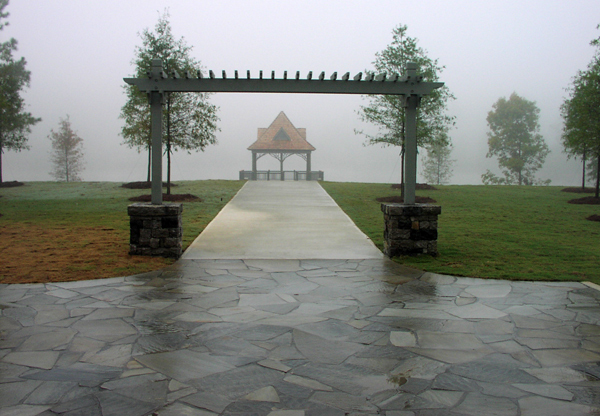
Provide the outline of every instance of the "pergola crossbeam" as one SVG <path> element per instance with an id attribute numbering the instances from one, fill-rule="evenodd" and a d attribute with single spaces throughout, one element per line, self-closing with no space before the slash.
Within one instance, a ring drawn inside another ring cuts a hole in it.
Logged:
<path id="1" fill-rule="evenodd" d="M 209 92 L 250 93 L 306 93 L 339 94 L 382 95 L 428 95 L 435 89 L 441 87 L 444 83 L 425 83 L 409 79 L 403 80 L 396 76 L 387 79 L 385 74 L 374 75 L 368 73 L 363 82 L 360 79 L 362 74 L 358 74 L 353 80 L 343 78 L 338 80 L 337 73 L 332 74 L 331 79 L 325 79 L 324 73 L 319 74 L 318 80 L 313 80 L 310 72 L 307 79 L 297 79 L 293 78 L 277 79 L 272 74 L 270 79 L 258 78 L 227 78 L 224 70 L 222 78 L 216 78 L 212 69 L 209 73 L 209 78 L 162 78 L 157 83 L 157 79 L 131 78 L 124 79 L 129 84 L 134 85 L 144 92 Z"/>

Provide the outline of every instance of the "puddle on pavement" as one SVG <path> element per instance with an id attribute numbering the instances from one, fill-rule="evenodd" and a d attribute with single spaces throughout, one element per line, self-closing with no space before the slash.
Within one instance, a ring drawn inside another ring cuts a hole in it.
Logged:
<path id="1" fill-rule="evenodd" d="M 402 293 L 419 295 L 424 296 L 437 296 L 438 294 L 437 285 L 427 282 L 414 280 L 402 285 L 397 288 L 396 291 L 398 293 Z"/>
<path id="2" fill-rule="evenodd" d="M 388 382 L 395 385 L 395 386 L 400 387 L 407 383 L 408 379 L 404 376 L 401 374 L 397 374 L 399 375 L 392 375 L 388 377 Z"/>

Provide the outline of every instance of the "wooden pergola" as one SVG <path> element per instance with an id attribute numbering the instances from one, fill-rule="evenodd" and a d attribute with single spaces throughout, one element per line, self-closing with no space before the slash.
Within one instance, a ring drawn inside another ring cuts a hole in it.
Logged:
<path id="1" fill-rule="evenodd" d="M 221 92 L 244 93 L 298 93 L 321 94 L 397 95 L 404 97 L 404 106 L 406 110 L 405 181 L 405 204 L 414 204 L 417 172 L 417 147 L 416 132 L 417 110 L 421 97 L 430 94 L 433 90 L 443 86 L 442 82 L 424 82 L 422 76 L 418 74 L 418 66 L 414 63 L 408 63 L 404 75 L 383 73 L 376 75 L 368 72 L 364 77 L 361 72 L 352 78 L 348 72 L 339 78 L 336 71 L 327 79 L 323 71 L 315 78 L 311 70 L 305 79 L 301 79 L 299 71 L 289 78 L 286 70 L 281 78 L 275 78 L 275 71 L 268 77 L 263 77 L 263 71 L 259 72 L 258 78 L 251 78 L 250 70 L 246 72 L 246 77 L 240 76 L 236 70 L 233 77 L 228 77 L 224 70 L 221 78 L 217 78 L 213 71 L 209 71 L 207 78 L 200 70 L 183 74 L 172 71 L 168 74 L 163 71 L 162 60 L 154 59 L 146 77 L 123 79 L 126 83 L 137 86 L 139 90 L 148 94 L 151 110 L 152 166 L 152 205 L 162 205 L 162 110 L 164 94 L 168 92 Z"/>

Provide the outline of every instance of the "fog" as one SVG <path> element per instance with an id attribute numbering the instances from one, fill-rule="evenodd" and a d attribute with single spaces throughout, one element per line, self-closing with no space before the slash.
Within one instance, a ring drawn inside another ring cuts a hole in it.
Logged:
<path id="1" fill-rule="evenodd" d="M 141 45 L 140 32 L 145 28 L 153 28 L 165 8 L 169 10 L 172 29 L 177 39 L 183 36 L 207 71 L 275 71 L 278 78 L 284 71 L 319 72 L 357 73 L 371 68 L 376 54 L 392 41 L 392 28 L 406 23 L 409 35 L 445 68 L 440 77 L 457 99 L 449 104 L 448 113 L 456 117 L 456 126 L 451 132 L 455 163 L 452 184 L 481 184 L 481 175 L 489 168 L 499 174 L 496 159 L 487 159 L 487 115 L 495 101 L 514 92 L 537 103 L 540 110 L 541 132 L 552 152 L 536 176 L 558 185 L 572 185 L 580 182 L 580 162 L 567 159 L 559 143 L 562 126 L 560 107 L 572 77 L 589 62 L 595 50 L 588 43 L 599 36 L 598 1 L 397 1 L 362 2 L 356 1 L 171 1 L 139 0 L 90 2 L 77 0 L 12 0 L 7 8 L 10 25 L 0 32 L 3 41 L 12 36 L 19 41 L 17 55 L 26 57 L 31 75 L 31 86 L 24 94 L 30 113 L 44 120 L 33 127 L 29 140 L 31 150 L 18 153 L 7 151 L 3 156 L 3 180 L 38 181 L 52 180 L 49 133 L 67 113 L 75 130 L 84 140 L 86 168 L 82 175 L 85 181 L 138 181 L 146 178 L 147 155 L 122 145 L 120 110 L 125 101 L 123 78 L 134 74 L 132 62 L 136 45 Z M 354 134 L 355 129 L 376 133 L 376 127 L 362 123 L 357 111 L 369 102 L 359 96 L 271 94 L 222 94 L 211 95 L 211 101 L 219 107 L 218 143 L 199 153 L 178 152 L 173 156 L 173 180 L 218 179 L 237 179 L 239 170 L 252 168 L 249 147 L 256 139 L 259 127 L 267 127 L 282 110 L 296 127 L 307 129 L 307 140 L 317 149 L 312 156 L 312 170 L 324 170 L 326 181 L 397 182 L 399 177 L 398 147 L 365 146 L 365 137 Z M 265 156 L 259 160 L 259 169 L 279 169 L 277 160 Z M 285 169 L 304 169 L 304 160 L 293 156 L 285 161 Z"/>

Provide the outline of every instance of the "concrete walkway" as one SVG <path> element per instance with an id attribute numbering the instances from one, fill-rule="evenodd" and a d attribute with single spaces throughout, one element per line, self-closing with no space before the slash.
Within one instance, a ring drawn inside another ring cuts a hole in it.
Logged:
<path id="1" fill-rule="evenodd" d="M 375 246 L 355 225 L 316 181 L 249 181 L 182 255 L 183 259 L 359 259 L 383 258 L 382 253 Z"/>
<path id="2" fill-rule="evenodd" d="M 416 416 L 516 416 L 599 415 L 600 407 L 600 292 L 580 283 L 514 282 L 452 277 L 414 271 L 381 257 L 364 259 L 182 259 L 164 270 L 120 278 L 46 284 L 0 285 L 0 416 Z M 269 216 L 263 209 L 246 208 L 246 212 Z"/>

